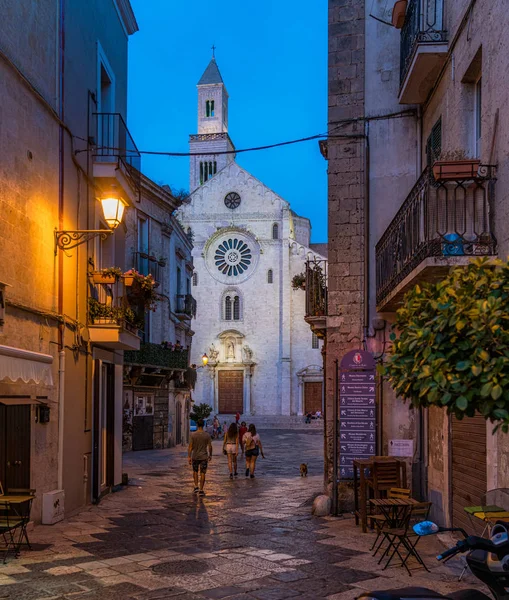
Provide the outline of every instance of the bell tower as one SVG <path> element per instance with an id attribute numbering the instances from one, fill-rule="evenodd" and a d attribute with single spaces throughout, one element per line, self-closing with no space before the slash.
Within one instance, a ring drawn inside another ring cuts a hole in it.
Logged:
<path id="1" fill-rule="evenodd" d="M 235 159 L 234 146 L 228 134 L 228 105 L 229 97 L 215 58 L 215 47 L 213 46 L 213 56 L 197 85 L 198 93 L 198 134 L 190 135 L 190 152 L 198 155 L 190 157 L 190 192 L 194 191 Z M 228 151 L 232 154 L 214 154 Z"/>

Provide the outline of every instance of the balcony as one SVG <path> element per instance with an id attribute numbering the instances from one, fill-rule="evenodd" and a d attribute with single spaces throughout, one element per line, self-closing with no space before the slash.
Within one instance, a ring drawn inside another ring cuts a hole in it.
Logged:
<path id="1" fill-rule="evenodd" d="M 405 293 L 417 284 L 425 282 L 436 282 L 445 276 L 451 267 L 466 265 L 473 256 L 491 256 L 496 254 L 496 242 L 493 234 L 492 211 L 495 181 L 491 167 L 481 165 L 473 178 L 433 180 L 429 167 L 423 173 L 376 246 L 376 283 L 378 312 L 394 312 L 401 305 Z"/>
<path id="2" fill-rule="evenodd" d="M 101 274 L 93 274 L 91 281 L 91 292 L 88 302 L 89 338 L 91 342 L 110 349 L 119 350 L 137 350 L 140 346 L 140 339 L 138 335 L 138 327 L 135 314 L 128 302 L 123 278 L 105 278 L 101 284 Z"/>
<path id="3" fill-rule="evenodd" d="M 136 202 L 140 201 L 141 187 L 141 156 L 122 116 L 117 113 L 94 113 L 95 125 L 95 139 L 96 145 L 93 157 L 93 176 L 101 181 L 105 189 L 113 185 L 120 186 L 131 201 Z"/>
<path id="4" fill-rule="evenodd" d="M 310 325 L 312 332 L 320 338 L 325 338 L 326 332 L 327 308 L 328 297 L 327 282 L 327 260 L 313 260 L 306 263 L 305 281 L 306 303 L 305 321 Z"/>
<path id="5" fill-rule="evenodd" d="M 400 54 L 400 84 L 399 103 L 404 104 L 420 104 L 425 102 L 446 60 L 448 48 L 447 33 L 444 29 L 444 0 L 410 0 L 405 19 L 405 23 L 401 31 Z"/>
<path id="6" fill-rule="evenodd" d="M 157 257 L 148 252 L 133 252 L 133 261 L 134 269 L 139 273 L 143 275 L 152 275 L 155 281 L 160 283 L 163 265 L 165 266 L 166 263 L 157 259 Z"/>
<path id="7" fill-rule="evenodd" d="M 124 360 L 126 380 L 126 384 L 140 386 L 159 387 L 164 383 L 173 378 L 180 379 L 188 369 L 188 350 L 180 349 L 174 349 L 164 344 L 143 343 L 138 351 L 126 351 L 124 354 Z"/>
<path id="8" fill-rule="evenodd" d="M 177 304 L 175 313 L 180 320 L 190 320 L 196 316 L 196 312 L 197 306 L 196 301 L 190 293 L 185 295 L 177 295 Z"/>

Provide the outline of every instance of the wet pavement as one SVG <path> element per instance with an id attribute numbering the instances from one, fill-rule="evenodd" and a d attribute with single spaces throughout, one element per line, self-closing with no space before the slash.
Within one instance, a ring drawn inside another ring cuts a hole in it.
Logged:
<path id="1" fill-rule="evenodd" d="M 432 573 L 417 569 L 411 579 L 400 566 L 383 570 L 369 552 L 374 534 L 362 535 L 349 514 L 342 518 L 318 518 L 310 516 L 312 500 L 322 490 L 322 466 L 323 438 L 320 430 L 262 432 L 266 459 L 258 459 L 256 479 L 245 478 L 241 462 L 237 479 L 229 481 L 226 459 L 221 453 L 221 442 L 214 442 L 214 457 L 208 472 L 205 499 L 193 495 L 192 475 L 184 448 L 133 453 L 125 456 L 124 469 L 130 476 L 130 485 L 70 519 L 51 527 L 38 526 L 30 534 L 34 549 L 0 567 L 0 599 L 33 600 L 59 600 L 71 598 L 82 600 L 161 600 L 172 597 L 176 600 L 207 599 L 251 600 L 316 599 L 349 600 L 368 590 L 394 588 L 412 585 L 431 587 L 444 593 L 472 586 L 473 578 L 468 575 L 461 584 L 457 582 L 461 562 L 438 565 L 433 558 L 442 547 L 436 538 L 423 538 L 421 552 Z M 299 476 L 300 462 L 307 463 L 309 471 L 307 479 Z"/>

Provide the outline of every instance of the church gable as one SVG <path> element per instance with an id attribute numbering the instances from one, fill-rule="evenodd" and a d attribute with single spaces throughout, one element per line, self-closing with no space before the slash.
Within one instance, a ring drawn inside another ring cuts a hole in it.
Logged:
<path id="1" fill-rule="evenodd" d="M 283 199 L 247 171 L 234 162 L 225 167 L 191 194 L 189 198 L 189 204 L 183 207 L 186 218 L 191 218 L 196 215 L 202 215 L 205 211 L 208 216 L 217 215 L 224 215 L 231 219 L 254 213 L 268 213 L 267 216 L 279 213 L 282 209 L 289 208 L 289 203 Z M 224 202 L 227 194 L 235 194 L 236 202 Z M 236 195 L 240 196 L 240 204 L 238 199 Z M 232 208 L 227 208 L 228 203 Z"/>

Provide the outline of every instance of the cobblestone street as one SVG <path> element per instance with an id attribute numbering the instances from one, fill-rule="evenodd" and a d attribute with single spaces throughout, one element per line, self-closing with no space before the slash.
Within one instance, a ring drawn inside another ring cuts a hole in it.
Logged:
<path id="1" fill-rule="evenodd" d="M 240 467 L 238 480 L 229 481 L 220 441 L 214 442 L 214 458 L 209 469 L 206 498 L 200 499 L 192 494 L 192 479 L 184 448 L 128 454 L 125 459 L 125 470 L 131 479 L 128 488 L 104 498 L 102 503 L 52 527 L 38 526 L 30 533 L 34 549 L 0 567 L 0 598 L 23 600 L 75 598 L 81 600 L 133 599 L 146 600 L 173 598 L 177 600 L 207 599 L 281 600 L 285 598 L 349 600 L 370 589 L 423 585 L 445 592 L 473 586 L 469 576 L 459 585 L 457 579 L 460 562 L 448 567 L 436 564 L 437 539 L 422 539 L 422 552 L 432 574 L 420 570 L 410 579 L 399 566 L 383 572 L 369 553 L 374 534 L 360 535 L 351 517 L 318 519 L 310 515 L 312 499 L 322 490 L 322 437 L 320 430 L 310 431 L 262 431 L 267 460 L 258 460 L 257 478 L 246 480 Z M 309 477 L 299 478 L 300 462 L 308 463 Z"/>

